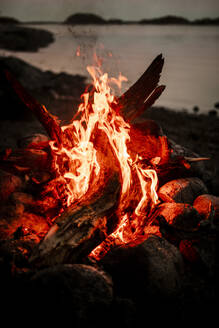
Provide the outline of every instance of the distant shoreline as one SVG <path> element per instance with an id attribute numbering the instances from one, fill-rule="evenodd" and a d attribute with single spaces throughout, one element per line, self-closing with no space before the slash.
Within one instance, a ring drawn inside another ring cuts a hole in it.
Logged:
<path id="1" fill-rule="evenodd" d="M 18 24 L 29 25 L 60 25 L 64 24 L 71 25 L 178 25 L 199 26 L 219 26 L 219 17 L 213 18 L 208 17 L 192 20 L 190 20 L 184 17 L 171 15 L 164 16 L 150 19 L 133 20 L 124 20 L 115 18 L 109 19 L 105 19 L 102 17 L 94 14 L 84 13 L 77 13 L 70 16 L 64 21 L 28 21 L 24 22 L 13 19 L 15 18 L 4 17 L 0 17 L 0 25 L 1 23 L 5 24 L 8 20 L 8 23 Z"/>

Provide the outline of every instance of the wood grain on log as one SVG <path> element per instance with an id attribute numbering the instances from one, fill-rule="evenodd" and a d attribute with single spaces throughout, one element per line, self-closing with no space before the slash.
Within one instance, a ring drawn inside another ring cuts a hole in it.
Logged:
<path id="1" fill-rule="evenodd" d="M 160 75 L 164 64 L 164 59 L 160 53 L 154 60 L 144 73 L 118 100 L 118 103 L 121 108 L 121 112 L 124 117 L 129 120 L 134 118 L 141 114 L 145 110 L 153 104 L 154 102 L 160 95 L 163 91 L 165 87 L 161 86 L 157 88 L 160 79 Z"/>
<path id="2" fill-rule="evenodd" d="M 158 99 L 165 89 L 165 86 L 163 85 L 156 87 L 152 93 L 150 95 L 145 101 L 141 107 L 136 110 L 134 107 L 133 110 L 134 111 L 130 111 L 129 118 L 130 121 L 133 121 L 149 108 L 154 104 L 157 99 Z"/>
<path id="3" fill-rule="evenodd" d="M 44 265 L 62 263 L 72 263 L 86 256 L 99 244 L 105 239 L 107 235 L 113 231 L 116 227 L 118 220 L 116 216 L 116 211 L 119 199 L 120 187 L 119 179 L 117 173 L 114 176 L 110 178 L 106 186 L 103 194 L 88 204 L 84 204 L 80 206 L 71 206 L 64 211 L 52 227 L 45 238 L 37 248 L 29 260 L 35 265 Z"/>

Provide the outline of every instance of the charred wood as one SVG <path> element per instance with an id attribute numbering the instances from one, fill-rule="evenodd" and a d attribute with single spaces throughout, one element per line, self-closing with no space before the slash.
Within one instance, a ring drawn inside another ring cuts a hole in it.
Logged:
<path id="1" fill-rule="evenodd" d="M 56 118 L 46 110 L 46 108 L 37 102 L 23 87 L 15 78 L 9 71 L 5 71 L 5 75 L 7 79 L 11 84 L 11 85 L 16 93 L 19 97 L 24 103 L 33 113 L 43 126 L 51 139 L 56 141 L 59 146 L 62 142 L 62 132 Z"/>
<path id="2" fill-rule="evenodd" d="M 109 179 L 103 194 L 98 198 L 89 203 L 78 206 L 73 205 L 66 209 L 57 219 L 45 238 L 33 253 L 30 259 L 31 263 L 39 266 L 44 265 L 62 263 L 73 263 L 85 257 L 99 244 L 105 239 L 107 235 L 113 231 L 116 227 L 118 220 L 116 216 L 116 211 L 119 199 L 120 185 L 117 174 L 113 178 Z"/>
<path id="3" fill-rule="evenodd" d="M 156 89 L 159 82 L 160 76 L 164 63 L 164 59 L 161 54 L 157 56 L 148 68 L 138 80 L 118 99 L 118 104 L 121 108 L 122 115 L 127 119 L 131 120 L 131 119 L 136 117 L 153 104 L 154 102 L 160 95 L 163 91 L 165 87 L 161 86 Z M 136 115 L 134 114 L 136 111 Z"/>
<path id="4" fill-rule="evenodd" d="M 22 149 L 13 151 L 9 154 L 4 154 L 0 159 L 0 167 L 4 169 L 9 169 L 14 167 L 29 168 L 32 170 L 43 170 L 49 166 L 49 156 L 47 152 L 39 149 L 25 149 L 23 150 Z"/>
<path id="5" fill-rule="evenodd" d="M 133 109 L 134 110 L 130 111 L 129 118 L 130 121 L 133 121 L 149 108 L 153 105 L 163 92 L 165 90 L 165 86 L 163 85 L 156 87 L 152 93 L 150 95 L 145 101 L 141 107 L 137 110 Z"/>

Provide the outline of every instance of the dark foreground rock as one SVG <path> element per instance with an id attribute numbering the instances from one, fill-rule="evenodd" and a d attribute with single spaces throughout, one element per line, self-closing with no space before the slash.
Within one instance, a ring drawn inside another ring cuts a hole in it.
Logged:
<path id="1" fill-rule="evenodd" d="M 0 24 L 17 24 L 21 23 L 16 19 L 11 17 L 4 16 L 1 16 L 0 19 Z"/>
<path id="2" fill-rule="evenodd" d="M 100 326 L 101 318 L 103 320 L 109 310 L 113 298 L 112 283 L 109 277 L 103 272 L 90 266 L 79 264 L 69 265 L 53 267 L 40 271 L 33 276 L 30 282 L 30 295 L 34 293 L 40 310 L 47 313 L 48 309 L 51 309 L 58 317 L 57 312 L 61 313 L 65 322 L 69 320 L 73 323 L 75 327 L 88 325 L 93 326 L 97 325 Z"/>
<path id="3" fill-rule="evenodd" d="M 73 115 L 72 108 L 77 105 L 85 88 L 85 77 L 77 75 L 73 76 L 62 72 L 57 74 L 50 71 L 43 71 L 15 57 L 0 57 L 0 120 L 8 119 L 14 121 L 29 120 L 33 120 L 33 116 L 30 112 L 18 97 L 5 77 L 4 71 L 7 70 L 11 72 L 15 77 L 24 87 L 32 95 L 42 104 L 50 108 L 53 114 L 60 114 L 61 119 L 71 119 Z"/>
<path id="4" fill-rule="evenodd" d="M 13 289 L 7 291 L 10 304 L 8 304 L 12 312 L 17 314 L 22 313 L 14 320 L 23 325 L 28 326 L 28 318 L 39 324 L 49 323 L 53 325 L 57 323 L 67 324 L 73 327 L 101 327 L 105 319 L 111 320 L 109 313 L 112 305 L 113 297 L 112 282 L 109 276 L 101 270 L 88 265 L 78 264 L 72 265 L 60 265 L 44 269 L 35 273 L 30 273 L 19 278 L 13 282 Z M 2 285 L 0 290 L 4 290 Z"/>
<path id="5" fill-rule="evenodd" d="M 16 24 L 0 24 L 0 48 L 12 51 L 23 51 L 34 52 L 43 47 L 46 47 L 55 40 L 52 33 L 44 30 L 24 27 Z"/>
<path id="6" fill-rule="evenodd" d="M 133 247 L 124 246 L 116 248 L 102 259 L 100 263 L 112 276 L 115 284 L 115 288 L 119 294 L 126 297 L 132 295 L 133 298 L 142 300 L 147 298 L 170 299 L 180 294 L 183 271 L 183 261 L 180 253 L 177 248 L 164 239 L 153 235 L 140 245 Z"/>

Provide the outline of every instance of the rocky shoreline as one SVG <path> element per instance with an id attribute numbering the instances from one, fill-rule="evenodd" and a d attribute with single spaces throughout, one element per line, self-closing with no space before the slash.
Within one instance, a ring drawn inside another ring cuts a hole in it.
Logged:
<path id="1" fill-rule="evenodd" d="M 3 25 L 0 21 L 0 49 L 3 49 L 13 51 L 35 52 L 39 50 L 40 48 L 47 47 L 50 43 L 54 42 L 54 37 L 52 33 L 48 31 L 42 29 L 38 29 L 26 27 L 19 24 L 13 23 L 8 24 L 4 23 Z"/>
<path id="2" fill-rule="evenodd" d="M 210 115 L 198 114 L 191 114 L 191 113 L 175 111 L 160 107 L 159 108 L 155 108 L 148 110 L 144 117 L 152 119 L 158 122 L 167 136 L 175 142 L 197 153 L 203 157 L 209 157 L 210 159 L 204 163 L 206 171 L 206 180 L 209 180 L 209 187 L 215 195 L 219 195 L 219 171 L 218 167 L 219 159 L 219 146 L 218 142 L 219 138 L 219 117 Z"/>

